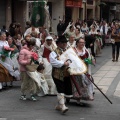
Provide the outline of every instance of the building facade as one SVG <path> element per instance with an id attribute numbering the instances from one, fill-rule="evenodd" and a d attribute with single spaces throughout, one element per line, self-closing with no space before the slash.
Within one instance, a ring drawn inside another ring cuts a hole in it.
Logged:
<path id="1" fill-rule="evenodd" d="M 100 8 L 101 7 L 97 6 L 97 3 L 101 0 L 78 0 L 81 4 L 78 6 L 72 5 L 74 6 L 70 5 L 65 5 L 67 11 L 68 8 L 68 14 L 66 11 L 66 15 L 70 15 L 69 14 L 71 15 L 71 20 L 72 18 L 75 23 L 75 20 L 79 18 L 79 19 L 84 20 L 84 19 L 88 20 L 91 19 L 95 19 L 99 20 L 100 18 Z M 65 0 L 68 1 L 75 1 L 73 0 Z"/>
<path id="2" fill-rule="evenodd" d="M 120 20 L 120 0 L 101 0 L 101 2 L 103 2 L 107 5 L 102 5 L 101 8 L 101 18 L 104 19 L 105 19 L 109 22 L 110 22 L 116 19 Z"/>
<path id="3" fill-rule="evenodd" d="M 26 21 L 29 21 L 30 20 L 31 12 L 30 7 L 30 3 L 34 1 L 35 0 L 1 0 L 0 3 L 0 5 L 3 7 L 0 7 L 1 11 L 5 11 L 4 12 L 0 12 L 0 15 L 4 17 L 0 19 L 0 27 L 2 27 L 2 25 L 6 25 L 7 27 L 8 29 L 10 24 L 11 23 L 15 21 L 18 23 L 20 23 L 24 32 L 25 29 Z M 65 7 L 64 7 L 65 5 L 64 0 L 59 0 L 59 3 L 58 0 L 45 0 L 48 1 L 48 4 L 51 17 L 52 25 L 52 30 L 56 32 L 56 27 L 59 21 L 59 19 L 64 19 L 65 13 Z"/>
<path id="4" fill-rule="evenodd" d="M 6 2 L 7 4 L 6 0 L 0 0 L 0 29 L 3 25 L 7 25 L 5 24 L 9 21 L 7 21 L 8 17 L 6 11 Z M 10 9 L 9 7 L 8 9 Z"/>
<path id="5" fill-rule="evenodd" d="M 60 18 L 61 19 L 68 21 L 70 21 L 71 19 L 75 22 L 79 17 L 81 20 L 88 19 L 95 19 L 99 20 L 100 18 L 100 7 L 96 4 L 101 0 L 58 0 L 46 0 L 48 3 L 50 13 L 51 17 L 52 27 L 52 31 L 56 33 L 56 28 Z M 24 32 L 25 29 L 26 21 L 29 21 L 30 19 L 31 10 L 30 12 L 30 6 L 29 6 L 32 1 L 35 1 L 33 0 L 0 0 L 0 6 L 1 4 L 0 10 L 1 8 L 0 15 L 2 16 L 0 20 L 0 27 L 2 27 L 2 25 L 6 25 L 7 27 L 8 28 L 10 24 L 11 23 L 15 21 L 21 24 Z"/>

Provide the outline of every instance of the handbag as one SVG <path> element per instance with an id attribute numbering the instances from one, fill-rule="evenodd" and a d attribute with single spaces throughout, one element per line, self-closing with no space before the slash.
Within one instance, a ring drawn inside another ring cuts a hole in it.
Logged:
<path id="1" fill-rule="evenodd" d="M 111 43 L 114 44 L 115 44 L 115 40 L 113 39 L 111 39 Z"/>

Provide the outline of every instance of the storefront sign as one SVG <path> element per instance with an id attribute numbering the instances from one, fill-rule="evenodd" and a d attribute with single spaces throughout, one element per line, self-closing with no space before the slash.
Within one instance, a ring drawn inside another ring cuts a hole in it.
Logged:
<path id="1" fill-rule="evenodd" d="M 81 7 L 82 5 L 82 0 L 66 0 L 65 3 L 66 7 Z"/>

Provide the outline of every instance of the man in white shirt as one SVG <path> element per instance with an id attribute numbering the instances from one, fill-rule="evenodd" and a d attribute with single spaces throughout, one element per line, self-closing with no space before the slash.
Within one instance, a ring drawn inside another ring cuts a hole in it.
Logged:
<path id="1" fill-rule="evenodd" d="M 56 85 L 57 90 L 58 94 L 57 93 L 58 105 L 56 106 L 56 110 L 60 110 L 62 113 L 66 113 L 68 111 L 68 107 L 65 106 L 65 101 L 64 99 L 65 95 L 70 97 L 72 94 L 72 88 L 71 84 L 70 77 L 69 73 L 67 72 L 67 68 L 69 65 L 69 63 L 59 59 L 59 57 L 65 50 L 67 46 L 67 41 L 65 37 L 66 36 L 60 36 L 57 41 L 57 45 L 58 45 L 57 49 L 55 51 L 51 52 L 49 57 L 50 59 L 50 63 L 51 63 L 53 67 L 52 74 L 53 79 Z"/>
<path id="2" fill-rule="evenodd" d="M 100 31 L 102 35 L 103 47 L 105 46 L 105 38 L 108 32 L 108 29 L 106 21 L 103 21 L 103 23 L 100 29 Z"/>

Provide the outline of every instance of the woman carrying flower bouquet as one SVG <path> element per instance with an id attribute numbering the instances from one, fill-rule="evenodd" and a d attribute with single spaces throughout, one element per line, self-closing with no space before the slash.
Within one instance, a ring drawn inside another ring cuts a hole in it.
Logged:
<path id="1" fill-rule="evenodd" d="M 16 80 L 19 80 L 20 78 L 20 74 L 18 70 L 16 70 L 18 71 L 14 70 L 13 66 L 14 68 L 14 64 L 10 57 L 11 52 L 15 50 L 12 48 L 11 49 L 8 43 L 8 41 L 6 41 L 6 34 L 5 33 L 1 33 L 0 38 L 0 64 L 2 64 L 9 72 L 11 76 L 15 77 Z M 8 81 L 10 81 L 9 79 Z"/>
<path id="2" fill-rule="evenodd" d="M 19 51 L 16 45 L 14 44 L 13 39 L 12 37 L 8 37 L 8 39 L 7 40 L 10 47 L 11 48 L 15 49 L 12 51 L 11 52 L 10 57 L 12 60 L 14 64 L 14 69 L 19 69 L 19 66 L 17 58 L 18 58 Z"/>
<path id="3" fill-rule="evenodd" d="M 10 48 L 9 47 L 10 51 L 11 49 L 10 54 L 8 53 L 10 58 L 12 61 L 13 64 L 14 62 L 13 66 L 14 72 L 15 70 L 17 74 L 17 71 L 20 76 L 19 67 L 18 60 L 17 59 L 19 52 L 16 46 L 13 42 L 13 41 L 12 37 L 8 37 L 7 40 L 8 44 Z M 11 81 L 9 87 L 12 87 L 13 85 L 13 81 Z M 5 87 L 7 87 L 8 86 L 6 81 Z M 19 78 L 19 80 L 20 80 L 20 79 Z"/>
<path id="4" fill-rule="evenodd" d="M 19 60 L 18 60 L 20 65 L 21 79 L 22 83 L 21 84 L 21 90 L 22 94 L 20 99 L 22 100 L 26 100 L 27 98 L 26 99 L 26 94 L 30 94 L 30 98 L 34 101 L 36 101 L 35 95 L 35 93 L 36 95 L 39 90 L 39 83 L 38 85 L 37 81 L 33 80 L 29 75 L 29 73 L 28 75 L 29 71 L 27 67 L 27 66 L 32 65 L 32 63 L 33 61 L 38 59 L 38 58 L 37 54 L 33 52 L 33 49 L 35 45 L 36 41 L 36 39 L 34 38 L 30 38 L 30 40 L 25 42 L 27 42 L 27 45 L 23 46 L 23 47 L 20 52 L 19 55 Z M 36 69 L 34 71 L 37 69 L 37 65 L 36 64 Z M 33 68 L 32 66 L 31 70 Z"/>

